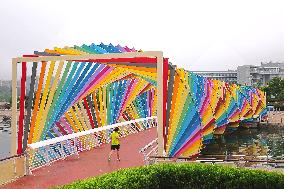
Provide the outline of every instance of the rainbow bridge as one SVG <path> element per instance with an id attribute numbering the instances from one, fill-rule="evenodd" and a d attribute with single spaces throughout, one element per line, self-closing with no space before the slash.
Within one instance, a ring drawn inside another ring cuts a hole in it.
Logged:
<path id="1" fill-rule="evenodd" d="M 36 51 L 32 54 L 12 59 L 13 72 L 12 95 L 12 154 L 28 154 L 28 168 L 33 170 L 62 158 L 85 151 L 90 150 L 110 141 L 109 136 L 115 126 L 121 127 L 121 136 L 124 137 L 157 126 L 157 152 L 158 156 L 179 157 L 188 157 L 198 155 L 201 149 L 212 140 L 214 135 L 219 135 L 227 131 L 233 131 L 243 123 L 250 123 L 266 117 L 266 97 L 263 91 L 256 88 L 227 83 L 216 80 L 207 79 L 169 63 L 169 59 L 163 57 L 163 53 L 159 51 L 144 51 L 112 44 L 106 45 L 102 43 L 87 45 L 49 49 L 42 51 Z M 19 113 L 17 113 L 17 99 L 19 99 L 18 105 Z M 20 79 L 19 87 L 16 82 Z"/>

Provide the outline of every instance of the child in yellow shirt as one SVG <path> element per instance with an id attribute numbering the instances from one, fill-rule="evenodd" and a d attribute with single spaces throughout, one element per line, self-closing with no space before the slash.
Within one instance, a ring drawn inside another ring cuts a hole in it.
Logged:
<path id="1" fill-rule="evenodd" d="M 111 159 L 111 156 L 114 150 L 116 150 L 117 154 L 117 160 L 120 161 L 119 152 L 120 147 L 119 136 L 119 132 L 118 134 L 119 129 L 120 128 L 116 127 L 111 135 L 111 150 L 108 157 L 108 161 L 112 160 Z"/>

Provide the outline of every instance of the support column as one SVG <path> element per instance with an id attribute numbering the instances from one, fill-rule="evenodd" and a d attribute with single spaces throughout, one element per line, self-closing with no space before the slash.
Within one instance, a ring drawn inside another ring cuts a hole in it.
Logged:
<path id="1" fill-rule="evenodd" d="M 12 59 L 12 106 L 11 123 L 11 145 L 10 156 L 16 155 L 17 147 L 17 61 L 14 59 Z"/>
<path id="2" fill-rule="evenodd" d="M 163 54 L 161 51 L 157 57 L 157 123 L 158 143 L 158 156 L 163 156 L 164 146 L 164 141 L 163 134 L 164 136 L 163 129 L 164 124 L 163 117 L 164 112 L 163 99 L 163 86 L 164 88 L 163 79 Z"/>

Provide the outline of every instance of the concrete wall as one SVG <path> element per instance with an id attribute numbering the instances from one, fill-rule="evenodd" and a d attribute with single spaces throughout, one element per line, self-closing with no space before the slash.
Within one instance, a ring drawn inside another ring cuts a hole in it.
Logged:
<path id="1" fill-rule="evenodd" d="M 250 76 L 250 66 L 246 65 L 242 66 L 238 66 L 237 71 L 237 83 L 243 85 L 251 85 Z"/>
<path id="2" fill-rule="evenodd" d="M 25 175 L 26 175 L 27 170 L 26 169 L 26 158 L 23 156 L 18 156 L 20 157 L 15 157 L 0 161 L 0 173 L 1 171 L 0 178 L 0 186 L 2 185 L 10 182 Z"/>

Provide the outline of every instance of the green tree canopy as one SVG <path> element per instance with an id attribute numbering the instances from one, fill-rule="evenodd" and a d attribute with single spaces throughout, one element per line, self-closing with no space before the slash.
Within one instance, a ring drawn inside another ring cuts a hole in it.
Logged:
<path id="1" fill-rule="evenodd" d="M 264 91 L 265 91 L 267 95 L 267 98 L 270 102 L 271 100 L 276 101 L 284 101 L 284 79 L 278 78 L 280 77 L 276 77 L 271 80 L 270 81 L 266 87 L 264 87 Z"/>

